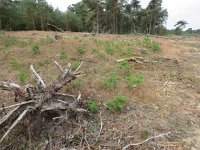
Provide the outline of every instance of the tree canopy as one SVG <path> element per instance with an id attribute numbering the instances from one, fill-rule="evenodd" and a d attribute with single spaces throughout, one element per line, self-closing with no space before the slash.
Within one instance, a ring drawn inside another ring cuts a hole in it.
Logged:
<path id="1" fill-rule="evenodd" d="M 58 9 L 54 9 L 51 5 L 48 4 L 46 0 L 0 0 L 0 29 L 7 30 L 56 30 L 48 26 L 48 23 L 55 25 L 61 28 L 66 31 L 82 32 L 109 33 L 117 34 L 132 33 L 140 33 L 159 34 L 165 29 L 164 24 L 167 20 L 168 14 L 167 10 L 162 7 L 162 0 L 151 0 L 146 8 L 142 8 L 139 0 L 83 0 L 79 2 L 68 7 L 67 12 L 62 12 Z"/>

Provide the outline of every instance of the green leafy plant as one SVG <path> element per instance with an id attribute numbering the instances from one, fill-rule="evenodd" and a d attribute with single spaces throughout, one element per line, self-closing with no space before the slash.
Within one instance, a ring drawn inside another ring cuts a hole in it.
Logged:
<path id="1" fill-rule="evenodd" d="M 102 84 L 105 89 L 109 89 L 112 90 L 110 89 L 116 88 L 116 87 L 118 84 L 120 80 L 120 79 L 116 73 L 112 73 L 111 75 L 107 77 L 102 80 Z"/>
<path id="2" fill-rule="evenodd" d="M 130 56 L 134 55 L 134 52 L 132 48 L 130 47 L 128 48 L 127 49 L 126 55 L 128 56 Z"/>
<path id="3" fill-rule="evenodd" d="M 137 75 L 131 75 L 127 77 L 128 84 L 128 88 L 132 88 L 133 86 L 144 82 L 144 77 L 141 75 L 139 74 L 135 74 Z"/>
<path id="4" fill-rule="evenodd" d="M 50 44 L 54 42 L 54 41 L 53 37 L 49 36 L 48 36 L 41 38 L 39 42 L 41 42 L 39 43 L 43 45 L 46 44 Z"/>
<path id="5" fill-rule="evenodd" d="M 88 110 L 93 113 L 97 113 L 99 111 L 99 107 L 97 103 L 93 101 L 89 101 L 87 104 L 87 110 Z"/>
<path id="6" fill-rule="evenodd" d="M 85 47 L 83 46 L 80 46 L 76 47 L 77 52 L 80 54 L 84 54 L 85 52 Z"/>
<path id="7" fill-rule="evenodd" d="M 114 51 L 113 47 L 109 46 L 107 46 L 106 45 L 105 50 L 108 54 L 112 55 Z"/>
<path id="8" fill-rule="evenodd" d="M 158 42 L 153 41 L 151 47 L 152 50 L 155 51 L 160 51 L 160 46 Z"/>
<path id="9" fill-rule="evenodd" d="M 129 76 L 131 74 L 131 70 L 130 65 L 128 61 L 122 61 L 118 63 L 118 67 L 123 70 L 125 76 Z"/>
<path id="10" fill-rule="evenodd" d="M 104 104 L 104 106 L 108 109 L 113 112 L 120 111 L 122 111 L 124 108 L 127 102 L 127 98 L 125 96 L 119 95 L 117 96 L 112 99 L 107 100 Z"/>
<path id="11" fill-rule="evenodd" d="M 40 48 L 40 46 L 36 44 L 32 46 L 32 50 L 34 54 L 40 54 L 41 53 Z"/>
<path id="12" fill-rule="evenodd" d="M 153 50 L 154 51 L 160 51 L 160 47 L 159 43 L 155 41 L 150 41 L 152 40 L 148 37 L 150 36 L 146 36 L 143 41 L 144 45 L 149 49 Z"/>
<path id="13" fill-rule="evenodd" d="M 93 48 L 92 51 L 93 53 L 97 53 L 98 55 L 99 51 L 97 48 Z"/>
<path id="14" fill-rule="evenodd" d="M 148 48 L 150 49 L 151 47 L 151 40 L 148 35 L 146 36 L 145 37 L 143 41 L 144 45 Z"/>
<path id="15" fill-rule="evenodd" d="M 22 83 L 24 83 L 26 81 L 27 77 L 26 72 L 24 70 L 20 70 L 18 74 L 18 80 Z"/>

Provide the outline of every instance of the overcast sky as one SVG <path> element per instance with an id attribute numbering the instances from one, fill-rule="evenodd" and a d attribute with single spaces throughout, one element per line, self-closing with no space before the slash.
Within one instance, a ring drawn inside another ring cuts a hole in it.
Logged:
<path id="1" fill-rule="evenodd" d="M 192 27 L 190 28 L 196 29 L 200 29 L 200 0 L 163 0 L 163 7 L 167 9 L 168 11 L 169 16 L 168 18 L 167 25 L 166 23 L 167 28 L 174 28 L 174 24 L 179 20 L 185 20 L 189 23 L 187 26 L 187 28 Z M 68 6 L 70 5 L 78 2 L 82 0 L 47 0 L 49 4 L 51 4 L 54 8 L 58 8 L 62 11 L 66 11 Z M 146 7 L 150 0 L 140 0 L 142 5 L 142 7 Z"/>

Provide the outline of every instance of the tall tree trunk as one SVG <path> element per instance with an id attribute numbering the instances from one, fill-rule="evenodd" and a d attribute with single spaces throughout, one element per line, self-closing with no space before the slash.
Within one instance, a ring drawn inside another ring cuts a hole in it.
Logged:
<path id="1" fill-rule="evenodd" d="M 118 17 L 114 17 L 116 18 L 116 23 L 115 21 L 116 25 L 115 24 L 116 27 L 115 34 L 119 33 L 118 32 Z"/>
<path id="2" fill-rule="evenodd" d="M 2 26 L 1 19 L 0 20 L 0 30 L 2 30 Z"/>
<path id="3" fill-rule="evenodd" d="M 96 18 L 97 25 L 96 29 L 97 27 L 96 31 L 97 36 L 99 33 L 99 3 L 101 2 L 97 1 L 97 20 Z"/>
<path id="4" fill-rule="evenodd" d="M 41 23 L 41 28 L 43 32 L 44 30 L 44 26 L 43 21 L 43 17 L 41 15 L 40 19 Z"/>
<path id="5" fill-rule="evenodd" d="M 111 32 L 115 33 L 115 11 L 113 7 L 113 31 Z"/>
<path id="6" fill-rule="evenodd" d="M 9 30 L 12 31 L 11 22 L 11 18 L 9 18 Z"/>
<path id="7" fill-rule="evenodd" d="M 149 34 L 151 34 L 151 30 L 152 26 L 151 21 L 152 23 L 152 15 L 150 16 L 149 29 Z"/>
<path id="8" fill-rule="evenodd" d="M 32 17 L 33 30 L 35 30 L 35 22 L 33 16 Z"/>

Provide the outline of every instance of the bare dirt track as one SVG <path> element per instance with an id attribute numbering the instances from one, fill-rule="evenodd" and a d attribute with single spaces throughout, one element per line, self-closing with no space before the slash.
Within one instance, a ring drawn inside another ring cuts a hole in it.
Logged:
<path id="1" fill-rule="evenodd" d="M 7 79 L 12 79 L 21 84 L 34 83 L 28 69 L 31 63 L 47 83 L 56 77 L 58 71 L 52 62 L 55 60 L 66 66 L 67 62 L 72 62 L 72 67 L 76 68 L 80 61 L 85 61 L 81 69 L 84 75 L 62 91 L 76 95 L 82 92 L 82 98 L 86 108 L 87 101 L 95 101 L 100 107 L 99 113 L 89 113 L 78 119 L 78 122 L 70 122 L 67 120 L 53 121 L 50 116 L 45 123 L 41 121 L 43 118 L 38 119 L 38 114 L 32 113 L 37 117 L 30 119 L 31 115 L 17 127 L 14 130 L 2 147 L 5 147 L 11 144 L 8 149 L 40 149 L 45 146 L 45 142 L 52 141 L 46 145 L 46 149 L 74 148 L 79 149 L 121 149 L 128 144 L 141 142 L 151 137 L 165 133 L 172 132 L 167 136 L 149 141 L 137 146 L 132 146 L 128 149 L 145 149 L 194 150 L 200 150 L 200 42 L 200 37 L 157 37 L 153 36 L 149 39 L 159 42 L 161 50 L 157 51 L 150 50 L 142 43 L 145 37 L 141 36 L 125 35 L 104 35 L 94 36 L 84 33 L 58 33 L 63 38 L 60 40 L 53 39 L 54 32 L 45 32 L 29 31 L 25 32 L 7 32 L 0 38 L 0 81 L 4 81 Z M 134 62 L 129 62 L 129 71 L 133 74 L 140 74 L 145 78 L 143 83 L 128 87 L 129 83 L 125 76 L 125 70 L 118 65 L 114 60 L 128 57 L 141 58 L 145 59 L 142 63 Z M 120 94 L 125 96 L 128 100 L 125 108 L 120 112 L 113 113 L 105 108 L 105 101 L 114 97 Z M 110 89 L 104 87 L 102 80 L 108 77 L 111 73 L 116 73 L 119 80 L 117 86 Z M 15 102 L 11 93 L 0 91 L 0 103 L 6 106 L 16 103 Z M 35 54 L 34 48 L 35 44 L 39 46 L 39 53 Z M 0 135 L 5 132 L 6 128 L 1 128 Z M 25 80 L 22 82 L 23 73 L 25 73 Z M 1 116 L 7 112 L 0 112 Z M 101 134 L 99 132 L 103 122 Z"/>

